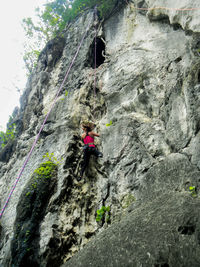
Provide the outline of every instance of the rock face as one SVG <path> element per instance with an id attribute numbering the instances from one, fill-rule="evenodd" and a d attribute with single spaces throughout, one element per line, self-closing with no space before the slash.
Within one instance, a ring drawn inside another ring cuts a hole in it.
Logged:
<path id="1" fill-rule="evenodd" d="M 19 132 L 15 140 L 0 152 L 0 171 L 1 207 L 5 202 L 6 198 L 46 116 L 84 33 L 89 23 L 89 30 L 74 64 L 55 105 L 49 116 L 28 164 L 12 196 L 1 220 L 0 265 L 5 267 L 30 266 L 52 267 L 61 266 L 112 266 L 195 267 L 200 266 L 200 211 L 199 187 L 200 183 L 200 108 L 200 36 L 199 9 L 181 11 L 177 9 L 198 8 L 198 2 L 186 0 L 176 1 L 148 0 L 140 1 L 124 2 L 109 19 L 98 25 L 96 87 L 94 89 L 94 47 L 95 25 L 92 11 L 79 17 L 73 24 L 67 26 L 64 35 L 49 42 L 41 54 L 35 71 L 28 81 L 26 89 L 21 99 L 21 107 L 14 117 Z M 96 124 L 96 131 L 102 135 L 97 141 L 98 148 L 104 155 L 102 159 L 91 158 L 89 166 L 81 183 L 75 179 L 79 176 L 82 158 L 80 122 L 85 119 L 93 120 Z M 26 200 L 27 188 L 31 187 L 34 170 L 38 168 L 46 153 L 52 153 L 59 163 L 52 179 L 46 184 L 41 183 L 37 188 L 37 195 L 33 191 L 31 200 Z M 110 212 L 97 223 L 96 216 L 103 206 L 110 207 Z M 144 10 L 135 8 L 164 7 L 166 8 Z"/>
<path id="2" fill-rule="evenodd" d="M 88 243 L 84 249 L 65 264 L 63 266 L 69 267 L 104 266 L 118 267 L 123 266 L 131 267 L 134 266 L 138 267 L 143 266 L 147 267 L 152 266 L 193 266 L 198 267 L 200 264 L 199 255 L 200 251 L 199 244 L 199 221 L 195 221 L 199 214 L 199 203 L 191 201 L 185 194 L 178 196 L 174 194 L 163 194 L 163 196 L 156 198 L 142 207 L 134 207 L 134 211 L 125 215 L 122 221 L 114 224 L 108 229 L 99 234 L 95 239 Z M 193 215 L 191 218 L 191 211 Z"/>

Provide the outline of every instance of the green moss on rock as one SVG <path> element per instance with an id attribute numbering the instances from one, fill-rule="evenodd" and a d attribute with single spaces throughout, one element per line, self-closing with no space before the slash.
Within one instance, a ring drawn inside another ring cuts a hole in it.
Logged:
<path id="1" fill-rule="evenodd" d="M 11 262 L 12 266 L 32 266 L 36 267 L 39 266 L 39 258 L 38 254 L 39 244 L 39 231 L 40 225 L 45 215 L 49 200 L 53 193 L 57 184 L 57 165 L 51 161 L 47 161 L 41 164 L 34 172 L 29 181 L 27 185 L 23 191 L 20 197 L 17 208 L 17 215 L 16 220 L 14 226 L 14 237 L 11 244 L 11 255 L 12 257 Z"/>

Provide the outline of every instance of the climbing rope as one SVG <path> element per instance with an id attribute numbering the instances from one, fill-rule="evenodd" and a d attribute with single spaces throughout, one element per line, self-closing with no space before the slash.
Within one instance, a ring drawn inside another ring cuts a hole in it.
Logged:
<path id="1" fill-rule="evenodd" d="M 38 140 L 42 131 L 49 116 L 57 100 L 60 93 L 67 78 L 72 67 L 77 56 L 85 38 L 88 31 L 91 25 L 93 19 L 89 22 L 85 32 L 79 44 L 76 52 L 71 62 L 61 85 L 57 91 L 56 95 L 52 104 L 50 107 L 49 111 L 46 116 L 38 133 L 25 161 L 14 184 L 3 207 L 0 214 L 0 220 L 4 212 L 13 193 L 18 183 L 27 164 L 35 147 Z"/>
<path id="2" fill-rule="evenodd" d="M 97 62 L 96 64 L 97 58 L 97 20 L 96 22 L 97 18 L 97 6 L 95 6 L 94 16 L 95 26 L 95 33 L 94 48 L 94 110 L 96 106 L 96 72 Z"/>

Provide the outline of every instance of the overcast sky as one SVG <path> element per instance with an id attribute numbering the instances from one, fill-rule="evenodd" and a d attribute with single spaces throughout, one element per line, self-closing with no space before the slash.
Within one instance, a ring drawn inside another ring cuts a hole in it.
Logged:
<path id="1" fill-rule="evenodd" d="M 26 17 L 33 17 L 35 13 L 34 11 L 36 7 L 42 7 L 48 0 L 27 0 L 5 1 L 2 0 L 1 3 L 0 26 L 1 39 L 0 44 L 0 127 L 2 127 L 5 132 L 5 127 L 8 120 L 13 111 L 15 106 L 19 106 L 19 101 L 20 93 L 18 92 L 16 86 L 22 90 L 24 89 L 27 79 L 23 59 L 23 45 L 25 37 L 24 31 L 21 25 L 22 19 Z"/>

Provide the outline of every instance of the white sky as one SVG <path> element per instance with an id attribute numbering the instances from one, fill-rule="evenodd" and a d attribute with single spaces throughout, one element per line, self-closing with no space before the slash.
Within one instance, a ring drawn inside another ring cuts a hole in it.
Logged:
<path id="1" fill-rule="evenodd" d="M 20 94 L 17 90 L 16 87 L 20 88 L 22 92 L 25 87 L 27 79 L 23 59 L 23 45 L 25 38 L 25 34 L 21 24 L 23 18 L 30 17 L 34 16 L 36 7 L 42 7 L 43 4 L 47 2 L 47 0 L 15 0 L 11 2 L 7 1 L 1 0 L 0 25 L 0 32 L 1 36 L 0 47 L 0 127 L 3 127 L 4 132 L 10 114 L 11 116 L 15 106 L 19 106 L 19 100 Z"/>

